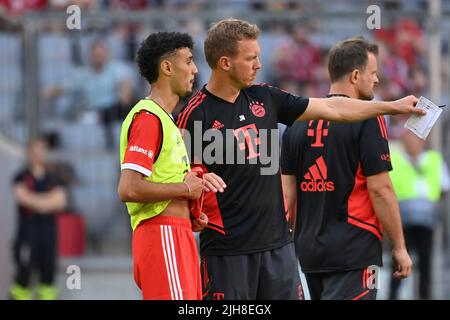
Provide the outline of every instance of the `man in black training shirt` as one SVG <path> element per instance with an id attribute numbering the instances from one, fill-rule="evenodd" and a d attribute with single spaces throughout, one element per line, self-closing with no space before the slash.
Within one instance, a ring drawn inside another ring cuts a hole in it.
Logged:
<path id="1" fill-rule="evenodd" d="M 391 164 L 386 125 L 383 116 L 345 125 L 324 120 L 295 123 L 284 135 L 282 153 L 282 172 L 289 210 L 296 217 L 294 238 L 296 250 L 312 299 L 376 299 L 376 273 L 382 264 L 382 227 L 392 242 L 392 255 L 396 278 L 405 278 L 411 273 L 411 261 L 405 246 L 397 200 L 388 173 L 392 169 Z M 373 88 L 378 83 L 377 72 L 377 59 L 378 47 L 361 38 L 354 38 L 339 43 L 330 52 L 328 66 L 331 82 L 329 97 L 340 96 L 365 100 L 373 99 Z"/>
<path id="2" fill-rule="evenodd" d="M 267 85 L 252 85 L 261 66 L 259 58 L 258 27 L 245 21 L 234 19 L 225 19 L 213 25 L 207 33 L 204 49 L 206 58 L 212 72 L 209 82 L 196 94 L 189 101 L 178 117 L 177 124 L 192 140 L 190 145 L 192 166 L 202 166 L 205 171 L 212 172 L 222 177 L 227 187 L 216 194 L 209 192 L 205 195 L 203 211 L 208 215 L 209 225 L 201 234 L 201 243 L 203 294 L 205 299 L 302 299 L 302 293 L 294 249 L 286 218 L 286 209 L 283 202 L 281 179 L 277 164 L 274 171 L 264 171 L 267 166 L 262 155 L 270 155 L 273 162 L 278 159 L 278 140 L 272 148 L 272 141 L 277 139 L 266 132 L 277 128 L 277 121 L 290 126 L 296 120 L 325 119 L 337 121 L 358 121 L 386 113 L 401 113 L 418 112 L 413 106 L 418 99 L 411 96 L 392 102 L 368 102 L 339 97 L 327 99 L 307 98 L 296 96 Z M 221 135 L 211 139 L 218 148 L 212 153 L 209 138 L 216 134 Z M 205 136 L 198 138 L 198 131 Z"/>
<path id="3" fill-rule="evenodd" d="M 18 221 L 13 250 L 16 272 L 14 282 L 10 290 L 12 299 L 19 300 L 26 300 L 34 298 L 31 286 L 31 278 L 34 271 L 39 275 L 38 298 L 42 300 L 53 300 L 58 298 L 58 291 L 54 284 L 56 267 L 57 251 L 57 236 L 56 213 L 66 209 L 66 194 L 58 178 L 48 170 L 46 161 L 47 147 L 46 141 L 42 138 L 35 138 L 28 145 L 28 165 L 16 175 L 13 182 L 13 191 L 18 207 Z"/>

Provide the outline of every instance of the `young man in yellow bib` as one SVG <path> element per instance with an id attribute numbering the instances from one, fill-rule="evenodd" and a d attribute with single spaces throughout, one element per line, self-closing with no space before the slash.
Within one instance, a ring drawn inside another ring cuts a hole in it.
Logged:
<path id="1" fill-rule="evenodd" d="M 162 299 L 182 300 L 201 299 L 201 280 L 198 253 L 193 233 L 207 225 L 207 217 L 203 214 L 191 220 L 188 201 L 200 199 L 206 184 L 196 174 L 190 171 L 189 161 L 184 142 L 176 125 L 173 121 L 171 114 L 181 96 L 189 96 L 192 92 L 192 88 L 197 71 L 192 54 L 193 43 L 189 34 L 161 32 L 149 35 L 142 43 L 137 53 L 137 63 L 141 74 L 151 85 L 150 95 L 136 104 L 123 122 L 120 141 L 121 175 L 118 190 L 119 198 L 126 203 L 130 215 L 133 232 L 132 249 L 134 264 L 134 278 L 142 293 L 144 299 Z M 216 188 L 221 189 L 222 185 L 216 184 Z"/>

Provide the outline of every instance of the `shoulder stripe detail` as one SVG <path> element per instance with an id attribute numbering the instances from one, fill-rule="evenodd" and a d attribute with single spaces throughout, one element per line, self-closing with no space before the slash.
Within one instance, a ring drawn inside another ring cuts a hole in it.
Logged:
<path id="1" fill-rule="evenodd" d="M 184 129 L 186 126 L 187 121 L 190 115 L 195 108 L 197 108 L 207 95 L 201 92 L 200 93 L 198 97 L 195 101 L 192 100 L 184 111 L 182 115 L 178 124 L 178 127 L 182 129 Z"/>
<path id="2" fill-rule="evenodd" d="M 386 123 L 385 118 L 384 116 L 381 116 L 382 122 L 385 132 L 386 139 L 390 138 L 389 137 L 388 130 Z"/>
<path id="3" fill-rule="evenodd" d="M 179 126 L 184 119 L 186 115 L 186 111 L 188 111 L 188 109 L 192 107 L 192 105 L 196 103 L 201 96 L 202 91 L 198 91 L 191 99 L 190 98 L 188 104 L 184 110 L 180 112 L 179 116 L 178 117 L 177 126 Z"/>
<path id="4" fill-rule="evenodd" d="M 182 118 L 184 118 L 187 110 L 200 98 L 201 91 L 198 91 L 188 102 L 187 106 L 179 113 L 177 121 L 177 126 L 179 126 L 182 121 Z"/>
<path id="5" fill-rule="evenodd" d="M 380 116 L 378 116 L 377 119 L 380 131 L 383 138 L 384 138 L 384 133 L 380 119 Z"/>
<path id="6" fill-rule="evenodd" d="M 207 95 L 199 91 L 198 97 L 197 95 L 194 101 L 194 99 L 193 99 L 189 102 L 188 107 L 184 110 L 179 122 L 178 127 L 184 129 L 186 126 L 186 124 L 189 117 L 193 110 L 203 101 L 206 96 Z"/>
<path id="7" fill-rule="evenodd" d="M 378 116 L 377 118 L 381 133 L 382 137 L 386 139 L 387 140 L 388 138 L 386 126 L 383 116 Z"/>

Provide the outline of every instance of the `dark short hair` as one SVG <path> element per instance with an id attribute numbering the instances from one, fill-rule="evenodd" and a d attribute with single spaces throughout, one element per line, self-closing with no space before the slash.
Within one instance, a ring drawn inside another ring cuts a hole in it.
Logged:
<path id="1" fill-rule="evenodd" d="M 179 49 L 186 48 L 193 49 L 193 41 L 190 35 L 185 33 L 173 32 L 159 32 L 151 34 L 141 43 L 136 56 L 136 62 L 138 66 L 140 74 L 151 84 L 157 81 L 159 74 L 159 64 L 162 58 L 175 53 Z"/>
<path id="2" fill-rule="evenodd" d="M 351 38 L 338 43 L 330 51 L 328 61 L 328 72 L 332 83 L 340 79 L 347 74 L 351 73 L 353 70 L 357 69 L 364 71 L 368 61 L 368 53 L 378 54 L 378 44 L 370 43 L 362 37 L 357 37 L 355 38 Z"/>

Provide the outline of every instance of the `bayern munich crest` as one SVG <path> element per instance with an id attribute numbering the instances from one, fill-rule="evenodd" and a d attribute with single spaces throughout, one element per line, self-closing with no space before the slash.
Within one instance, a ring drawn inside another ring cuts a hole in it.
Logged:
<path id="1" fill-rule="evenodd" d="M 258 117 L 262 117 L 265 115 L 266 111 L 265 112 L 264 104 L 259 102 L 252 101 L 249 107 L 253 114 Z"/>

